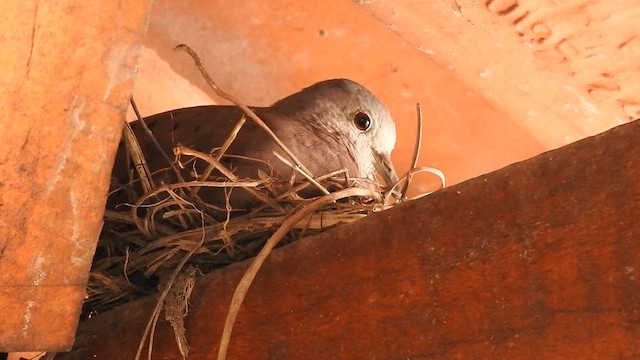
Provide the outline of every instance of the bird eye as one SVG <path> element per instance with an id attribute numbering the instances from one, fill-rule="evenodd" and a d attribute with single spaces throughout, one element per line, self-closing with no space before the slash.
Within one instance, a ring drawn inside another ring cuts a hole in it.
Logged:
<path id="1" fill-rule="evenodd" d="M 371 127 L 372 123 L 371 119 L 369 117 L 366 113 L 362 112 L 357 112 L 354 116 L 354 124 L 358 130 L 362 131 L 366 131 L 367 130 Z"/>

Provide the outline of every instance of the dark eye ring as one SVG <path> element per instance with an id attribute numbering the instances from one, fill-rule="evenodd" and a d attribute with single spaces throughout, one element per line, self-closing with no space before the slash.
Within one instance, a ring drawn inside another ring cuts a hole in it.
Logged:
<path id="1" fill-rule="evenodd" d="M 355 114 L 353 120 L 354 124 L 358 130 L 363 131 L 370 129 L 372 122 L 369 116 L 365 113 L 360 111 Z"/>

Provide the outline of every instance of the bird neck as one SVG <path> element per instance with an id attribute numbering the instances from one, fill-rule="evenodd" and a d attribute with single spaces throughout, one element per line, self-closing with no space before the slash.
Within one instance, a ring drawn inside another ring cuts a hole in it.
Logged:
<path id="1" fill-rule="evenodd" d="M 285 122 L 281 115 L 278 121 L 269 125 L 278 137 L 299 159 L 316 176 L 324 175 L 339 169 L 347 169 L 350 176 L 360 176 L 361 171 L 355 158 L 355 144 L 342 135 L 339 131 L 316 118 L 288 117 Z"/>

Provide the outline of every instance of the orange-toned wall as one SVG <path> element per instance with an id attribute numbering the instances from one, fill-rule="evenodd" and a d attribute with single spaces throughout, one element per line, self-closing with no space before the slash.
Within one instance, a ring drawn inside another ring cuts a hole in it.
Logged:
<path id="1" fill-rule="evenodd" d="M 243 2 L 198 0 L 187 3 L 167 0 L 155 1 L 152 12 L 136 89 L 134 94 L 146 115 L 176 107 L 207 102 L 200 90 L 208 91 L 190 59 L 183 53 L 175 53 L 172 47 L 184 42 L 199 52 L 209 71 L 222 88 L 253 105 L 266 105 L 319 80 L 338 77 L 351 78 L 367 86 L 387 104 L 398 125 L 398 142 L 393 158 L 399 172 L 404 172 L 409 165 L 415 141 L 416 103 L 421 103 L 425 120 L 421 164 L 437 167 L 446 173 L 448 184 L 456 183 L 532 156 L 544 150 L 543 146 L 482 95 L 462 82 L 450 71 L 435 62 L 432 55 L 417 50 L 360 6 L 350 1 L 333 1 L 329 4 L 319 1 L 247 1 Z M 436 182 L 433 177 L 417 176 L 416 192 L 433 188 Z M 181 77 L 185 77 L 198 88 L 191 93 L 185 90 Z"/>

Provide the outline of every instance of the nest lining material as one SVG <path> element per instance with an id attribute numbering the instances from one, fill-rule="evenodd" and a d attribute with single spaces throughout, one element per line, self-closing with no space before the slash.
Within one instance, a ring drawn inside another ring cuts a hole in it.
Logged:
<path id="1" fill-rule="evenodd" d="M 195 185 L 212 185 L 206 181 L 164 184 L 143 195 L 138 195 L 130 189 L 126 193 L 136 196 L 129 203 L 118 207 L 124 211 L 107 210 L 105 214 L 105 224 L 97 250 L 98 257 L 94 263 L 90 277 L 87 303 L 90 311 L 100 311 L 153 290 L 154 281 L 146 280 L 157 278 L 176 267 L 198 242 L 202 242 L 188 262 L 205 272 L 255 255 L 270 236 L 292 212 L 307 205 L 310 200 L 299 197 L 287 187 L 287 182 L 273 178 L 243 180 L 242 186 L 252 185 L 252 189 L 278 206 L 263 206 L 247 214 L 232 218 L 233 209 L 221 213 L 214 204 L 207 204 L 193 199 L 189 191 Z M 382 208 L 382 197 L 371 191 L 371 196 L 357 196 L 343 202 L 337 202 L 326 206 L 295 224 L 283 242 L 289 242 L 304 236 L 315 234 L 338 224 L 352 222 Z M 233 185 L 220 179 L 212 179 L 213 184 Z M 333 189 L 339 183 L 333 179 L 320 180 L 321 185 L 331 180 Z M 293 184 L 292 189 L 309 182 L 305 179 Z M 349 179 L 344 188 L 361 184 Z M 139 208 L 143 208 L 144 216 L 140 217 Z M 196 206 L 197 202 L 204 203 L 203 207 Z M 148 204 L 145 199 L 155 199 Z M 218 221 L 222 215 L 226 218 L 222 221 Z M 278 188 L 283 190 L 279 192 L 273 192 Z"/>

